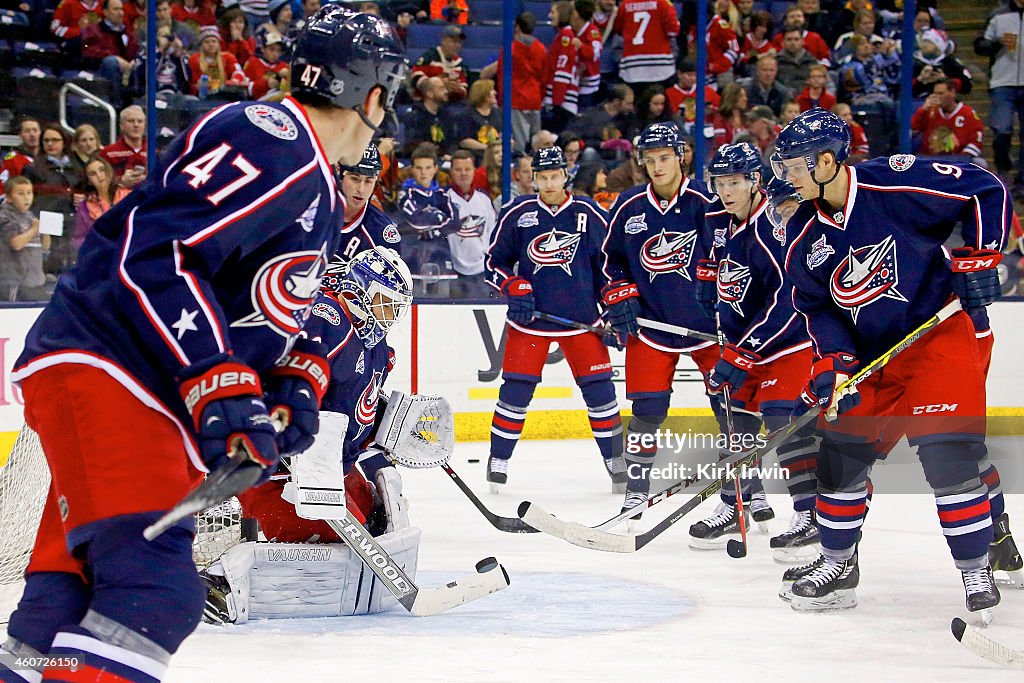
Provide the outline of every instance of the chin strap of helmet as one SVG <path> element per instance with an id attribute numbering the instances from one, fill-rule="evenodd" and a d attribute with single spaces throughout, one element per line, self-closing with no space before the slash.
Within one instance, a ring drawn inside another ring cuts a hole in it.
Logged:
<path id="1" fill-rule="evenodd" d="M 836 179 L 842 169 L 842 164 L 838 162 L 833 152 L 833 158 L 836 162 L 836 169 L 831 178 L 823 182 L 818 181 L 815 174 L 817 168 L 817 164 L 816 162 L 815 167 L 811 172 L 812 179 L 818 187 L 819 191 L 819 200 L 824 201 L 825 187 Z"/>

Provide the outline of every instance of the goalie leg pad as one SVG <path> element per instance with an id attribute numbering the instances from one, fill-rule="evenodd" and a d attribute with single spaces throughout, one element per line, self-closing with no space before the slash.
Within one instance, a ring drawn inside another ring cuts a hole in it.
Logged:
<path id="1" fill-rule="evenodd" d="M 375 477 L 377 493 L 381 501 L 387 521 L 386 533 L 389 533 L 411 527 L 408 511 L 409 507 L 408 501 L 402 494 L 402 480 L 398 471 L 393 466 L 377 470 Z"/>
<path id="2" fill-rule="evenodd" d="M 345 544 L 304 544 L 247 542 L 231 548 L 210 572 L 223 572 L 230 588 L 229 609 L 236 623 L 244 623 L 251 619 L 335 617 L 377 613 L 397 605 L 397 601 Z M 411 577 L 415 577 L 421 531 L 417 528 L 408 528 L 377 537 L 378 542 Z"/>
<path id="3" fill-rule="evenodd" d="M 345 518 L 345 487 L 342 461 L 344 442 L 349 420 L 348 416 L 342 413 L 321 411 L 319 430 L 310 448 L 301 454 L 291 457 L 292 480 L 295 486 L 295 507 L 299 517 L 312 520 L 325 519 L 339 520 Z"/>

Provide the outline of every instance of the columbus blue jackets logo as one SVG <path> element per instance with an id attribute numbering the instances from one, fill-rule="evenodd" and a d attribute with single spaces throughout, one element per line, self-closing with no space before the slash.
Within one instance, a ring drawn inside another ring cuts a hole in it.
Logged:
<path id="1" fill-rule="evenodd" d="M 827 244 L 825 235 L 822 235 L 819 239 L 814 242 L 812 246 L 811 251 L 806 258 L 806 262 L 809 269 L 812 270 L 824 263 L 829 257 L 835 253 L 833 248 Z"/>
<path id="2" fill-rule="evenodd" d="M 561 232 L 553 229 L 549 232 L 532 239 L 527 248 L 528 257 L 536 266 L 535 272 L 545 267 L 552 266 L 561 268 L 567 275 L 572 276 L 571 266 L 581 240 L 582 235 L 578 233 Z"/>
<path id="3" fill-rule="evenodd" d="M 693 280 L 688 270 L 695 248 L 697 235 L 696 231 L 689 231 L 681 233 L 667 231 L 663 229 L 658 235 L 647 240 L 643 245 L 640 251 L 640 258 L 641 264 L 648 272 L 652 283 L 657 276 L 673 273 L 680 275 L 687 280 Z"/>
<path id="4" fill-rule="evenodd" d="M 637 234 L 647 229 L 648 227 L 645 221 L 646 213 L 642 213 L 631 217 L 626 222 L 624 228 L 625 234 Z"/>
<path id="5" fill-rule="evenodd" d="M 459 237 L 468 238 L 480 237 L 483 235 L 485 220 L 483 216 L 479 216 L 469 215 L 462 219 L 457 233 Z"/>
<path id="6" fill-rule="evenodd" d="M 525 228 L 535 226 L 539 224 L 538 215 L 538 211 L 524 212 L 517 220 L 517 226 Z"/>
<path id="7" fill-rule="evenodd" d="M 360 425 L 367 426 L 372 425 L 375 419 L 379 393 L 378 389 L 381 383 L 382 375 L 382 371 L 374 371 L 370 381 L 362 393 L 356 405 L 355 414 L 356 420 Z"/>
<path id="8" fill-rule="evenodd" d="M 320 280 L 326 265 L 325 246 L 318 252 L 311 251 L 291 252 L 274 258 L 264 264 L 254 278 L 251 289 L 251 297 L 255 312 L 232 323 L 231 327 L 251 327 L 266 326 L 283 337 L 290 337 L 299 334 L 308 319 L 313 302 L 318 293 Z"/>
<path id="9" fill-rule="evenodd" d="M 744 315 L 741 305 L 749 289 L 752 279 L 749 268 L 727 258 L 720 263 L 717 288 L 720 300 L 732 308 L 740 316 Z"/>
<path id="10" fill-rule="evenodd" d="M 285 140 L 296 140 L 298 136 L 298 128 L 294 121 L 283 111 L 265 104 L 256 104 L 245 107 L 246 117 L 255 125 L 262 130 L 277 138 Z"/>
<path id="11" fill-rule="evenodd" d="M 897 289 L 898 281 L 896 245 L 891 234 L 880 243 L 855 249 L 850 247 L 848 255 L 833 272 L 830 284 L 831 293 L 834 301 L 841 307 L 849 310 L 855 324 L 862 308 L 885 298 L 906 302 L 907 300 Z"/>

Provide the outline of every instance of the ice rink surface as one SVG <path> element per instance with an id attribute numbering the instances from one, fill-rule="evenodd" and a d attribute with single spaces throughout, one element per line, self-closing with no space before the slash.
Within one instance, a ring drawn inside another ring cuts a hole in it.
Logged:
<path id="1" fill-rule="evenodd" d="M 423 531 L 417 583 L 426 588 L 469 574 L 478 560 L 494 554 L 506 567 L 512 580 L 507 590 L 435 617 L 416 619 L 400 608 L 379 615 L 330 619 L 265 621 L 226 627 L 201 626 L 173 659 L 167 683 L 253 683 L 288 681 L 636 681 L 901 681 L 1022 681 L 1022 674 L 983 661 L 957 643 L 949 633 L 950 618 L 965 614 L 963 588 L 939 529 L 932 496 L 875 493 L 860 550 L 861 574 L 857 609 L 820 614 L 796 613 L 776 596 L 784 566 L 774 564 L 768 552 L 768 535 L 753 532 L 748 557 L 733 560 L 723 552 L 698 552 L 687 548 L 687 528 L 715 506 L 711 500 L 638 553 L 622 555 L 582 549 L 540 534 L 504 534 L 490 526 L 441 470 L 403 471 L 411 518 Z M 513 517 L 520 500 L 532 500 L 562 518 L 595 524 L 617 513 L 622 497 L 613 493 L 592 441 L 522 441 L 511 463 L 509 483 L 500 496 L 489 495 L 484 479 L 487 443 L 458 444 L 452 465 L 495 512 Z M 1024 647 L 1024 591 L 1006 590 L 987 635 L 1015 648 Z M 785 530 L 792 512 L 787 496 L 769 497 L 776 511 L 772 534 Z M 1020 540 L 1024 540 L 1024 496 L 1008 496 L 1007 508 Z M 678 495 L 647 512 L 642 528 L 661 518 L 687 497 Z"/>

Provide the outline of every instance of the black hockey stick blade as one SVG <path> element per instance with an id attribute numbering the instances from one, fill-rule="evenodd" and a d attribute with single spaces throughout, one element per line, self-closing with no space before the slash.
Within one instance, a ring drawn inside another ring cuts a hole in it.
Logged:
<path id="1" fill-rule="evenodd" d="M 518 518 L 500 516 L 488 509 L 473 491 L 449 464 L 443 462 L 441 466 L 443 470 L 462 492 L 493 527 L 503 532 L 510 533 L 536 533 L 539 531 Z"/>
<path id="2" fill-rule="evenodd" d="M 1024 670 L 1024 653 L 1005 646 L 989 638 L 981 633 L 979 629 L 969 625 L 962 618 L 954 618 L 951 622 L 951 630 L 955 638 L 968 649 L 975 654 L 992 662 L 1011 668 Z"/>
<path id="3" fill-rule="evenodd" d="M 234 457 L 210 475 L 175 506 L 158 520 L 144 530 L 143 535 L 146 540 L 152 541 L 176 523 L 189 516 L 194 515 L 209 507 L 219 504 L 245 491 L 255 484 L 264 470 L 260 465 L 250 460 L 240 457 Z"/>
<path id="4" fill-rule="evenodd" d="M 737 539 L 730 539 L 727 544 L 727 552 L 730 557 L 738 559 L 747 556 L 747 547 L 745 542 Z"/>

